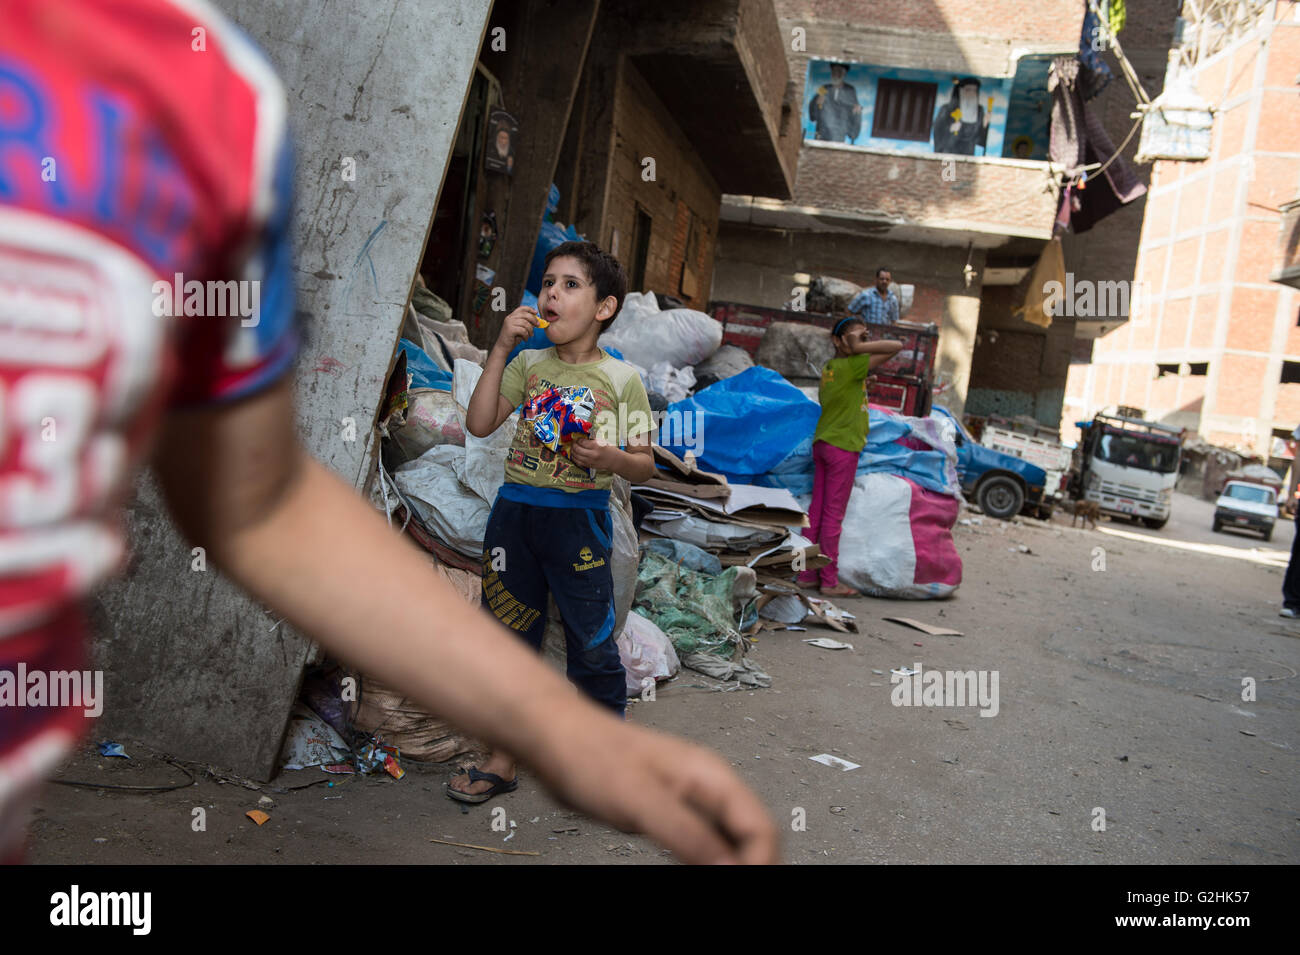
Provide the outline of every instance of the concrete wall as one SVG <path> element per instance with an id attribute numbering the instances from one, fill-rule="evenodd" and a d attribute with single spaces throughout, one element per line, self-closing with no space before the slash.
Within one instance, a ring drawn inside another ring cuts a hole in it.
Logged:
<path id="1" fill-rule="evenodd" d="M 1055 426 L 1060 419 L 1074 339 L 1074 322 L 1057 318 L 1046 330 L 1028 323 L 1011 314 L 1024 300 L 1026 281 L 1017 286 L 985 286 L 982 293 L 977 339 L 972 359 L 970 387 L 965 410 L 969 414 L 1013 416 L 1027 413 L 1048 426 Z"/>
<path id="2" fill-rule="evenodd" d="M 367 4 L 337 4 L 323 0 L 227 0 L 219 5 L 267 52 L 288 90 L 290 123 L 296 146 L 298 308 L 307 338 L 297 366 L 298 426 L 305 447 L 351 483 L 363 481 L 371 453 L 366 443 L 434 206 L 489 9 L 488 0 L 375 0 Z M 133 560 L 127 577 L 106 589 L 98 602 L 97 665 L 105 667 L 107 707 L 99 733 L 136 738 L 182 757 L 216 764 L 256 778 L 270 777 L 309 644 L 243 596 L 213 570 L 192 572 L 189 545 L 179 540 L 147 478 L 129 512 Z M 355 159 L 355 182 L 342 179 L 342 158 Z M 354 420 L 356 440 L 346 440 L 345 417 Z"/>

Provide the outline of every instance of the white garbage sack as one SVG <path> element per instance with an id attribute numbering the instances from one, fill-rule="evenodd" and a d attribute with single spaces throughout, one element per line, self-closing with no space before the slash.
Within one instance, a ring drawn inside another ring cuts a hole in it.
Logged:
<path id="1" fill-rule="evenodd" d="M 661 395 L 670 403 L 685 399 L 697 380 L 692 367 L 676 368 L 667 361 L 659 361 L 651 368 L 647 377 L 647 391 Z"/>
<path id="2" fill-rule="evenodd" d="M 490 512 L 490 504 L 463 483 L 466 467 L 467 449 L 454 445 L 436 445 L 416 459 L 401 465 L 392 473 L 393 482 L 410 503 L 420 521 L 447 544 L 459 552 L 478 559 L 482 554 L 484 534 Z"/>
<path id="3" fill-rule="evenodd" d="M 713 354 L 721 345 L 723 334 L 722 324 L 705 313 L 685 308 L 660 311 L 653 294 L 628 293 L 613 328 L 599 338 L 601 347 L 613 347 L 619 350 L 626 360 L 643 368 L 652 369 L 658 362 L 665 361 L 677 369 L 698 364 Z"/>
<path id="4" fill-rule="evenodd" d="M 627 615 L 626 623 L 618 637 L 619 654 L 626 672 L 626 688 L 629 696 L 638 696 L 650 683 L 672 678 L 680 670 L 680 662 L 670 639 L 656 624 L 636 612 Z"/>
<path id="5" fill-rule="evenodd" d="M 453 371 L 453 392 L 461 426 L 465 434 L 464 483 L 490 505 L 495 501 L 497 493 L 504 480 L 505 459 L 518 424 L 518 412 L 514 413 L 492 434 L 485 438 L 476 438 L 464 427 L 468 406 L 483 369 L 478 365 L 463 359 L 456 359 Z"/>
<path id="6" fill-rule="evenodd" d="M 733 376 L 753 366 L 754 362 L 748 352 L 736 345 L 723 345 L 711 356 L 693 368 L 697 384 L 702 387 Z"/>
<path id="7" fill-rule="evenodd" d="M 414 460 L 435 445 L 449 444 L 463 446 L 466 436 L 453 395 L 449 392 L 430 388 L 412 388 L 408 393 L 408 403 L 400 424 L 389 423 L 389 437 L 397 448 L 403 461 Z"/>

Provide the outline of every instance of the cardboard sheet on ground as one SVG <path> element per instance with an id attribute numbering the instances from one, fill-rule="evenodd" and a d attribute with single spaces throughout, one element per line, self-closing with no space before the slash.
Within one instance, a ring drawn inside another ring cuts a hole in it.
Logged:
<path id="1" fill-rule="evenodd" d="M 961 631 L 937 626 L 910 618 L 898 617 L 885 617 L 884 620 L 899 623 L 927 634 L 937 636 L 941 635 L 948 636 L 965 636 Z"/>
<path id="2" fill-rule="evenodd" d="M 760 619 L 759 628 L 778 629 L 763 622 L 768 621 L 789 626 L 797 624 L 819 624 L 840 632 L 859 632 L 856 618 L 850 613 L 835 606 L 831 601 L 778 587 L 767 586 L 757 599 L 755 607 Z"/>
<path id="3" fill-rule="evenodd" d="M 681 493 L 698 499 L 727 499 L 732 491 L 724 476 L 700 469 L 693 460 L 685 461 L 656 444 L 653 448 L 657 470 L 654 476 L 646 481 L 644 487 Z"/>
<path id="4" fill-rule="evenodd" d="M 807 515 L 790 492 L 783 488 L 770 488 L 753 485 L 732 484 L 727 499 L 707 500 L 686 494 L 640 484 L 634 489 L 657 502 L 671 504 L 677 501 L 711 515 L 722 515 L 730 519 L 771 526 L 790 527 L 809 527 Z"/>

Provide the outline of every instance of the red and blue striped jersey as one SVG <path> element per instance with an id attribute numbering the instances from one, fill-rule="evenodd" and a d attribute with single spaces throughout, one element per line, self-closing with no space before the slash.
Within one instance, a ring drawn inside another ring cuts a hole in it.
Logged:
<path id="1" fill-rule="evenodd" d="M 117 511 L 158 416 L 168 405 L 226 401 L 255 393 L 288 372 L 296 354 L 289 219 L 292 174 L 286 129 L 286 97 L 271 67 L 250 41 L 204 0 L 0 0 L 0 859 L 22 831 L 18 807 L 76 738 L 85 720 L 81 709 L 25 705 L 21 696 L 5 700 L 18 671 L 81 669 L 85 655 L 80 600 L 119 565 L 124 548 Z"/>

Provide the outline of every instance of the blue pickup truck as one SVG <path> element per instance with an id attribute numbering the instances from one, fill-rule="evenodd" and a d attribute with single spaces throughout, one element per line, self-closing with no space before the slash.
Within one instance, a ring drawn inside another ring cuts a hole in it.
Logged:
<path id="1" fill-rule="evenodd" d="M 959 476 L 964 494 L 978 505 L 985 514 L 1007 520 L 1024 510 L 1041 516 L 1044 505 L 1044 490 L 1048 476 L 1043 469 L 1014 456 L 984 447 L 975 441 L 956 418 L 944 408 L 934 405 L 930 416 L 944 418 L 954 426 Z"/>

